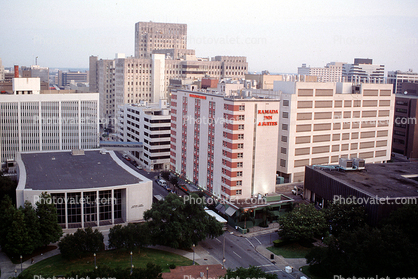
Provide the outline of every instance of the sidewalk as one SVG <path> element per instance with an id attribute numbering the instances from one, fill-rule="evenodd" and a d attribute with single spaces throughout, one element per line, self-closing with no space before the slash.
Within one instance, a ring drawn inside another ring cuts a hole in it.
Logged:
<path id="1" fill-rule="evenodd" d="M 195 262 L 200 265 L 213 265 L 222 264 L 219 262 L 206 251 L 202 246 L 198 245 L 193 249 L 195 250 L 194 257 Z M 193 260 L 193 252 L 184 250 L 171 248 L 171 247 L 157 245 L 155 246 L 150 246 L 147 248 L 151 248 L 165 251 L 180 255 L 187 258 L 191 260 Z"/>
<path id="2" fill-rule="evenodd" d="M 279 228 L 279 224 L 277 223 L 270 223 L 268 228 L 261 227 L 257 226 L 250 228 L 250 232 L 246 234 L 242 234 L 240 233 L 236 230 L 234 230 L 234 234 L 237 235 L 248 238 L 260 235 L 271 233 L 277 231 Z"/>
<path id="3" fill-rule="evenodd" d="M 286 266 L 290 266 L 293 267 L 293 272 L 291 273 L 295 278 L 299 278 L 302 276 L 308 277 L 306 275 L 299 271 L 299 269 L 303 266 L 307 265 L 306 260 L 305 258 L 285 258 L 281 256 L 277 255 L 276 255 L 270 251 L 265 247 L 261 245 L 256 247 L 256 251 L 260 254 L 262 255 L 273 263 L 273 261 L 278 268 L 279 269 L 284 271 Z M 273 259 L 272 260 L 271 255 L 273 255 Z"/>
<path id="4" fill-rule="evenodd" d="M 1 278 L 7 279 L 10 277 L 16 277 L 14 276 L 20 274 L 21 270 L 21 264 L 13 264 L 12 262 L 4 252 L 0 252 L 0 262 L 1 274 Z M 60 253 L 59 249 L 58 248 L 40 255 L 33 257 L 34 261 L 33 264 L 43 260 L 50 257 L 54 256 Z M 22 270 L 24 270 L 32 265 L 31 263 L 31 259 L 28 260 L 22 263 Z M 57 246 L 56 244 L 52 244 L 50 245 Z M 16 270 L 16 274 L 15 274 L 15 270 Z"/>

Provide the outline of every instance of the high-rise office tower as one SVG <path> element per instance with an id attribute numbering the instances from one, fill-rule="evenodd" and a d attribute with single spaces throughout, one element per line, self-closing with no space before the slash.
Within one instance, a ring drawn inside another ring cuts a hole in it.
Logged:
<path id="1" fill-rule="evenodd" d="M 187 49 L 187 25 L 185 24 L 162 23 L 150 22 L 137 22 L 135 25 L 135 57 L 140 58 L 151 58 L 154 50 L 167 49 Z"/>

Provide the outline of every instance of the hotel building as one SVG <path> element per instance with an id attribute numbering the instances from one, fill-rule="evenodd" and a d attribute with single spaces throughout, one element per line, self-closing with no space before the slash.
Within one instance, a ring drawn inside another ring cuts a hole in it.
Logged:
<path id="1" fill-rule="evenodd" d="M 275 192 L 276 166 L 279 115 L 280 100 L 251 97 L 229 96 L 182 90 L 172 90 L 171 97 L 171 169 L 175 172 L 199 186 L 215 196 L 227 199 L 234 198 L 247 198 L 268 193 Z"/>
<path id="2" fill-rule="evenodd" d="M 349 83 L 283 82 L 277 81 L 273 90 L 281 92 L 278 151 L 277 161 L 277 170 L 279 175 L 285 178 L 286 182 L 294 182 L 303 181 L 305 165 L 338 164 L 340 158 L 352 158 L 357 157 L 365 159 L 366 163 L 382 163 L 391 159 L 391 148 L 394 113 L 395 96 L 392 92 L 392 84 L 379 84 L 363 83 L 356 85 Z"/>

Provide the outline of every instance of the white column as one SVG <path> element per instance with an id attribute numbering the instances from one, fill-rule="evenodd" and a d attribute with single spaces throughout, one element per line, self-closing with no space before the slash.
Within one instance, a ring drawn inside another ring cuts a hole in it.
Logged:
<path id="1" fill-rule="evenodd" d="M 84 207 L 83 192 L 80 193 L 80 197 L 79 201 L 81 205 L 81 225 L 83 229 L 84 227 Z"/>
<path id="2" fill-rule="evenodd" d="M 97 218 L 97 225 L 99 228 L 100 224 L 100 210 L 99 206 L 100 202 L 99 195 L 99 191 L 96 191 L 96 202 L 97 200 L 96 204 Z"/>
<path id="3" fill-rule="evenodd" d="M 67 200 L 67 192 L 65 192 L 64 203 L 65 201 L 65 228 L 68 229 L 68 213 L 67 209 L 68 211 Z"/>
<path id="4" fill-rule="evenodd" d="M 112 189 L 111 192 L 111 212 L 112 216 L 111 214 L 112 225 L 114 225 L 114 203 L 115 205 L 114 196 L 114 189 Z"/>

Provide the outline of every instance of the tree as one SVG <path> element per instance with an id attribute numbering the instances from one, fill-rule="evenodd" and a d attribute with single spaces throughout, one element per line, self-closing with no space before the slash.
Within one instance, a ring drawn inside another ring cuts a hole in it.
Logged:
<path id="1" fill-rule="evenodd" d="M 418 274 L 418 249 L 400 230 L 392 226 L 386 226 L 381 229 L 364 226 L 351 231 L 343 231 L 337 240 L 334 236 L 326 248 L 317 248 L 311 251 L 307 256 L 307 260 L 310 265 L 310 271 L 320 276 L 330 276 L 334 274 L 339 274 L 343 276 L 388 276 L 392 277 L 401 276 L 410 276 Z"/>
<path id="2" fill-rule="evenodd" d="M 148 223 L 148 230 L 151 237 L 151 243 L 154 245 L 158 244 L 168 246 L 175 248 L 189 248 L 193 245 L 209 237 L 217 237 L 223 233 L 222 226 L 215 218 L 210 216 L 205 212 L 204 207 L 203 200 L 194 194 L 184 199 L 174 194 L 168 194 L 164 201 L 157 203 L 153 203 L 152 208 L 144 213 L 144 218 Z"/>
<path id="3" fill-rule="evenodd" d="M 300 205 L 287 214 L 279 218 L 279 222 L 280 226 L 279 235 L 282 239 L 292 241 L 302 241 L 309 240 L 315 236 L 323 236 L 327 230 L 326 220 L 322 211 L 318 211 L 312 204 L 300 204 Z"/>
<path id="4" fill-rule="evenodd" d="M 392 212 L 389 217 L 382 223 L 392 225 L 396 227 L 402 231 L 412 242 L 418 244 L 418 205 L 409 204 L 402 207 Z"/>
<path id="5" fill-rule="evenodd" d="M 31 243 L 30 245 L 34 247 L 34 249 L 41 247 L 43 244 L 41 239 L 40 228 L 40 224 L 39 219 L 36 214 L 36 211 L 32 205 L 29 201 L 25 201 L 24 206 L 19 208 L 22 212 L 24 214 L 24 218 L 27 230 L 28 230 L 30 241 L 31 239 Z"/>
<path id="6" fill-rule="evenodd" d="M 226 274 L 224 278 L 259 278 L 272 279 L 276 279 L 279 277 L 275 274 L 269 274 L 263 271 L 258 267 L 252 266 L 248 267 L 250 268 L 246 268 L 240 267 L 235 270 L 228 269 Z"/>
<path id="7" fill-rule="evenodd" d="M 111 228 L 109 234 L 109 246 L 112 248 L 119 249 L 124 248 L 130 251 L 144 246 L 149 243 L 148 236 L 147 225 L 146 223 L 142 224 L 136 223 L 137 224 L 131 223 L 125 226 L 117 225 Z"/>
<path id="8" fill-rule="evenodd" d="M 68 259 L 80 258 L 85 255 L 95 253 L 104 250 L 104 244 L 103 242 L 104 238 L 103 234 L 96 229 L 93 231 L 91 227 L 83 229 L 79 229 L 73 234 L 68 234 L 63 238 L 61 240 L 58 245 L 63 258 Z"/>
<path id="9" fill-rule="evenodd" d="M 4 200 L 3 199 L 6 195 L 10 197 L 12 199 L 12 203 L 14 204 L 16 199 L 16 191 L 17 183 L 8 177 L 3 176 L 3 173 L 0 172 L 0 200 Z"/>
<path id="10" fill-rule="evenodd" d="M 5 245 L 7 242 L 7 233 L 8 235 L 9 228 L 13 221 L 13 217 L 16 210 L 16 209 L 13 205 L 12 200 L 9 196 L 5 195 L 1 201 L 0 206 L 0 243 L 1 247 L 5 247 Z"/>
<path id="11" fill-rule="evenodd" d="M 169 181 L 170 179 L 170 172 L 168 171 L 162 171 L 160 175 L 164 180 Z"/>
<path id="12" fill-rule="evenodd" d="M 13 220 L 11 224 L 7 233 L 6 239 L 7 241 L 4 247 L 5 252 L 14 256 L 18 255 L 29 254 L 33 252 L 34 248 L 31 244 L 33 244 L 29 236 L 28 231 L 25 224 L 24 215 L 22 211 L 16 210 L 13 215 Z"/>
<path id="13" fill-rule="evenodd" d="M 173 185 L 176 186 L 178 186 L 178 177 L 176 176 L 170 176 L 169 182 Z"/>
<path id="14" fill-rule="evenodd" d="M 52 200 L 50 195 L 45 192 L 40 195 L 40 200 L 36 204 L 36 212 L 39 219 L 40 225 L 40 231 L 42 243 L 46 246 L 50 243 L 57 242 L 62 235 L 62 228 L 59 226 L 56 208 L 50 201 Z"/>
<path id="15" fill-rule="evenodd" d="M 344 231 L 352 231 L 359 227 L 363 227 L 366 223 L 366 215 L 364 206 L 362 206 L 340 203 L 342 204 L 332 203 L 328 208 L 324 209 L 325 217 L 329 225 L 330 233 L 336 236 L 340 235 Z"/>

